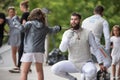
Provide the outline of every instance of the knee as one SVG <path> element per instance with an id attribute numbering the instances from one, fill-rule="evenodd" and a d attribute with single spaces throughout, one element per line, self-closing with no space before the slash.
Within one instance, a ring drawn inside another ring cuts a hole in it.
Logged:
<path id="1" fill-rule="evenodd" d="M 21 69 L 21 73 L 24 74 L 28 74 L 28 70 L 25 70 Z"/>
<path id="2" fill-rule="evenodd" d="M 94 68 L 87 70 L 85 73 L 86 78 L 88 78 L 90 80 L 94 79 L 96 77 L 97 69 L 98 68 Z"/>
<path id="3" fill-rule="evenodd" d="M 57 64 L 54 64 L 51 68 L 51 72 L 55 74 L 57 74 L 61 71 L 60 70 Z"/>
<path id="4" fill-rule="evenodd" d="M 87 76 L 92 76 L 96 75 L 97 71 L 96 70 L 92 70 L 86 73 Z"/>
<path id="5" fill-rule="evenodd" d="M 96 78 L 96 72 L 93 72 L 89 74 L 87 73 L 85 74 L 86 80 L 92 80 Z"/>

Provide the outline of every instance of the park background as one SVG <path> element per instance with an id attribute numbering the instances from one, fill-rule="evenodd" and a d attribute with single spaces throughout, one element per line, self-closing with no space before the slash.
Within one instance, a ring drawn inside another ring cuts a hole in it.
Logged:
<path id="1" fill-rule="evenodd" d="M 103 5 L 105 9 L 104 14 L 103 18 L 104 17 L 109 23 L 110 29 L 111 32 L 111 28 L 116 24 L 120 25 L 120 0 L 29 0 L 29 11 L 30 11 L 35 8 L 41 8 L 41 9 L 45 8 L 49 10 L 50 12 L 50 13 L 46 15 L 48 21 L 47 21 L 49 26 L 60 25 L 63 27 L 63 30 L 55 35 L 50 35 L 49 40 L 49 48 L 48 52 L 50 52 L 52 49 L 57 48 L 58 48 L 62 37 L 63 32 L 68 28 L 70 27 L 69 23 L 70 19 L 70 16 L 72 12 L 79 12 L 82 16 L 82 20 L 83 20 L 87 17 L 93 15 L 93 9 L 98 5 Z M 0 0 L 0 12 L 4 12 L 6 15 L 7 17 L 7 8 L 10 6 L 14 6 L 16 10 L 18 16 L 21 17 L 22 12 L 20 10 L 19 5 L 22 0 Z M 102 43 L 104 44 L 104 36 L 102 39 Z M 8 37 L 5 37 L 4 41 L 5 43 L 7 39 L 6 38 Z M 9 30 L 7 25 L 4 27 Z"/>

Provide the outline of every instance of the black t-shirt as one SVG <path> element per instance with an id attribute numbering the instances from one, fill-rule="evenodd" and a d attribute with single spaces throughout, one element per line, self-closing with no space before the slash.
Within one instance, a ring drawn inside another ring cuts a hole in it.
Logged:
<path id="1" fill-rule="evenodd" d="M 5 24 L 1 24 L 0 27 L 0 37 L 3 37 L 4 33 L 4 28 Z"/>
<path id="2" fill-rule="evenodd" d="M 20 23 L 22 24 L 23 20 L 26 20 L 26 22 L 29 15 L 29 12 L 24 12 L 21 17 Z M 21 43 L 22 47 L 24 43 L 24 35 L 25 35 L 22 31 L 21 34 Z"/>
<path id="3" fill-rule="evenodd" d="M 5 21 L 1 24 L 0 25 L 0 37 L 3 37 L 4 31 L 4 27 L 6 22 L 5 15 L 5 14 L 0 12 L 0 19 L 3 19 Z"/>
<path id="4" fill-rule="evenodd" d="M 20 20 L 21 24 L 23 20 L 26 20 L 26 22 L 29 15 L 29 12 L 25 12 L 22 14 L 21 21 Z"/>

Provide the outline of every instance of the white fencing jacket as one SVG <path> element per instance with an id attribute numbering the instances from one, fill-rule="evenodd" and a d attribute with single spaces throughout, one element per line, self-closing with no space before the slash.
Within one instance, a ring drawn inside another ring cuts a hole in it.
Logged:
<path id="1" fill-rule="evenodd" d="M 102 32 L 103 33 L 105 40 L 105 46 L 106 50 L 109 50 L 110 48 L 110 38 L 109 25 L 107 21 L 99 15 L 97 14 L 92 16 L 91 16 L 87 18 L 84 20 L 83 19 L 82 26 L 81 27 L 89 30 L 93 32 L 91 33 L 93 33 L 95 37 L 95 41 L 96 41 L 99 46 L 100 44 L 100 40 L 102 36 Z"/>

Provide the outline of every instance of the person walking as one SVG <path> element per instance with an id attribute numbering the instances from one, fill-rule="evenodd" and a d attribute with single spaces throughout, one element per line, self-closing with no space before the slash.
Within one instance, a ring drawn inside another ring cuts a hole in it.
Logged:
<path id="1" fill-rule="evenodd" d="M 95 37 L 95 40 L 100 49 L 104 51 L 105 52 L 106 52 L 104 55 L 102 52 L 101 56 L 102 54 L 104 65 L 106 68 L 109 68 L 111 65 L 110 50 L 110 36 L 109 25 L 107 21 L 107 19 L 106 21 L 103 17 L 104 7 L 100 5 L 99 5 L 95 7 L 94 11 L 94 15 L 91 16 L 83 20 L 82 25 L 81 27 L 91 31 Z M 101 44 L 102 33 L 104 36 L 105 42 L 105 46 L 104 48 Z M 93 48 L 91 48 L 91 52 L 94 53 L 95 52 Z"/>
<path id="2" fill-rule="evenodd" d="M 14 21 L 14 25 L 19 29 L 24 32 L 25 35 L 24 40 L 24 51 L 23 55 L 21 59 L 22 63 L 21 68 L 21 75 L 20 80 L 27 80 L 27 76 L 32 62 L 35 62 L 36 70 L 38 76 L 38 80 L 44 80 L 43 65 L 44 59 L 44 55 L 45 49 L 44 47 L 46 35 L 49 33 L 56 33 L 60 31 L 61 29 L 61 27 L 59 26 L 51 27 L 51 28 L 47 26 L 46 27 L 45 19 L 45 15 L 41 10 L 40 8 L 36 8 L 31 11 L 29 17 L 28 15 L 28 20 L 23 27 L 17 20 L 12 20 Z M 18 26 L 21 25 L 21 27 Z"/>
<path id="3" fill-rule="evenodd" d="M 112 44 L 113 42 L 111 55 L 112 59 L 112 67 L 111 70 L 112 68 L 112 73 L 111 80 L 119 80 L 120 78 L 120 26 L 118 25 L 114 25 L 111 32 L 111 36 L 110 40 Z M 117 76 L 116 74 L 117 71 Z M 118 64 L 118 68 L 117 66 Z"/>
<path id="4" fill-rule="evenodd" d="M 76 80 L 78 79 L 68 73 L 81 73 L 81 79 L 79 80 L 95 80 L 96 77 L 97 69 L 93 61 L 92 60 L 90 51 L 90 47 L 92 47 L 96 50 L 95 51 L 94 55 L 96 56 L 99 63 L 100 69 L 103 70 L 106 68 L 103 65 L 102 57 L 101 56 L 101 52 L 98 47 L 94 39 L 94 38 L 93 34 L 89 31 L 85 29 L 81 28 L 80 24 L 81 20 L 81 16 L 80 14 L 75 12 L 71 14 L 70 25 L 71 26 L 70 29 L 66 30 L 63 35 L 62 40 L 60 44 L 59 49 L 63 52 L 64 52 L 68 50 L 69 55 L 68 56 L 68 60 L 64 60 L 57 63 L 52 66 L 51 70 L 54 74 L 67 79 L 70 80 Z"/>

